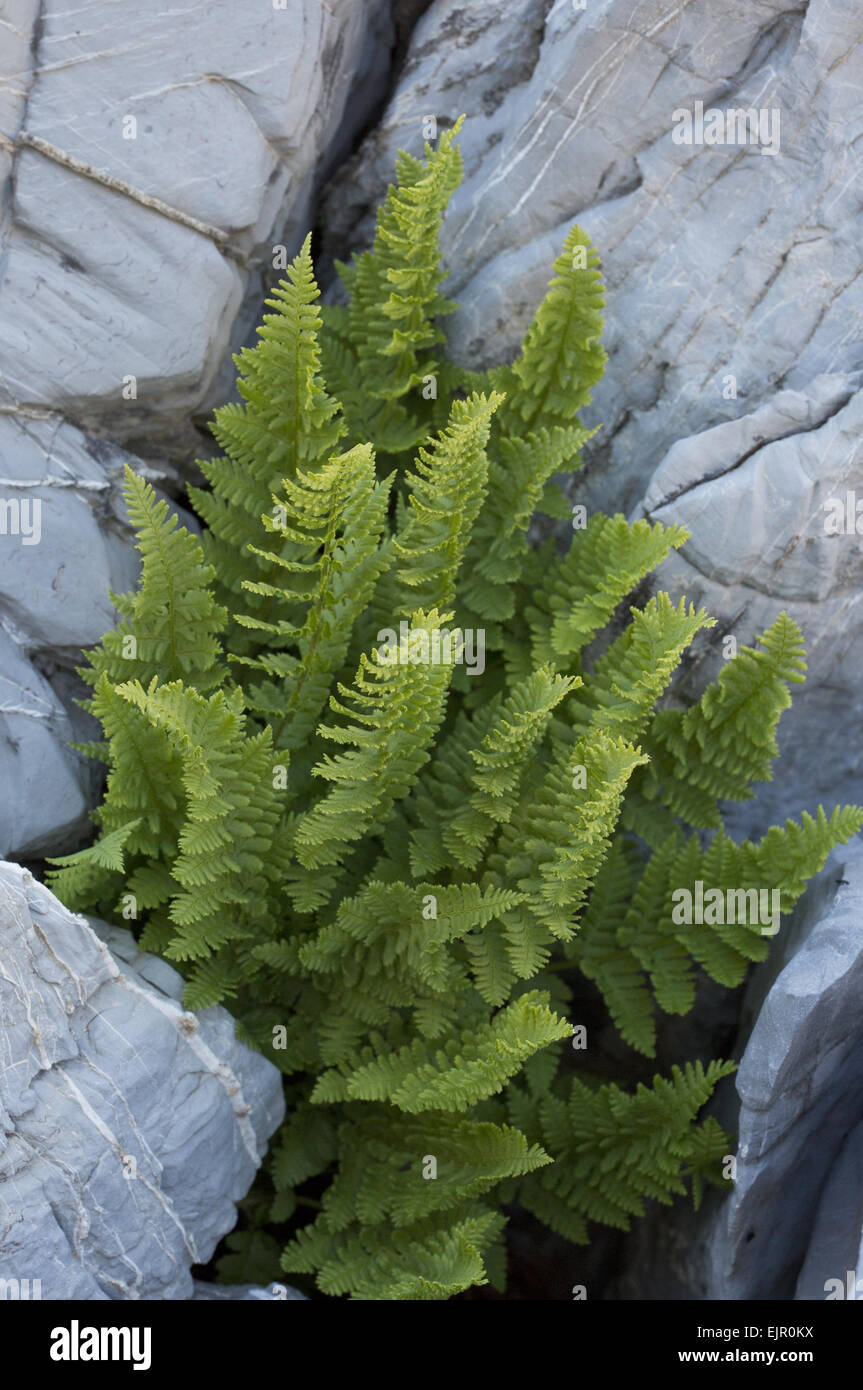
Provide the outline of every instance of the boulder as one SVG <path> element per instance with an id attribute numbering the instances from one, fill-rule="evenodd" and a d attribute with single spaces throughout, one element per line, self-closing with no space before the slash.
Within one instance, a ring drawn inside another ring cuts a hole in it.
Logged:
<path id="1" fill-rule="evenodd" d="M 651 1203 L 645 1220 L 635 1225 L 607 1296 L 624 1299 L 693 1300 L 781 1300 L 847 1297 L 849 1271 L 863 1281 L 863 1229 L 863 1025 L 859 1004 L 863 983 L 863 839 L 835 851 L 772 943 L 769 958 L 754 970 L 746 987 L 737 1042 L 727 1054 L 740 1059 L 737 1074 L 722 1083 L 709 1107 L 732 1138 L 729 1153 L 737 1158 L 734 1185 L 727 1197 L 713 1188 L 697 1213 L 687 1197 L 670 1209 Z"/>
<path id="2" fill-rule="evenodd" d="M 280 1074 L 273 1065 L 235 1040 L 233 1019 L 219 1006 L 192 1015 L 181 1006 L 182 979 L 165 961 L 138 952 L 130 932 L 71 914 L 23 868 L 0 863 L 0 1280 L 40 1281 L 42 1299 L 130 1300 L 191 1298 L 191 1266 L 208 1262 L 218 1242 L 236 1223 L 236 1202 L 247 1193 L 284 1109 Z"/>
<path id="3" fill-rule="evenodd" d="M 272 1283 L 266 1286 L 257 1286 L 249 1284 L 233 1285 L 217 1285 L 195 1280 L 192 1301 L 306 1301 L 305 1296 L 289 1286 L 277 1283 Z"/>
<path id="4" fill-rule="evenodd" d="M 186 430 L 191 412 L 209 407 L 214 382 L 248 327 L 238 317 L 254 272 L 272 265 L 272 242 L 295 243 L 308 229 L 315 184 L 369 114 L 388 69 L 392 34 L 387 0 L 303 0 L 238 8 L 228 0 L 167 12 L 125 7 L 120 15 L 111 0 L 90 0 L 72 15 L 54 0 L 14 0 L 6 59 L 11 86 L 1 107 L 8 213 L 2 228 L 3 272 L 0 287 L 0 405 L 6 409 L 53 408 L 84 423 L 96 420 L 118 439 Z M 252 297 L 260 302 L 260 274 Z"/>
<path id="5" fill-rule="evenodd" d="M 850 1131 L 834 1164 L 820 1199 L 806 1257 L 797 1281 L 795 1299 L 818 1301 L 844 1299 L 859 1301 L 863 1298 L 863 1120 Z"/>
<path id="6" fill-rule="evenodd" d="M 738 644 L 752 643 L 784 608 L 802 627 L 808 667 L 805 684 L 792 687 L 792 706 L 781 717 L 775 780 L 757 787 L 754 800 L 729 806 L 726 823 L 734 834 L 760 836 L 768 824 L 794 813 L 861 801 L 861 755 L 848 731 L 863 721 L 863 694 L 859 677 L 863 648 L 860 596 L 863 588 L 863 551 L 854 525 L 847 527 L 847 499 L 857 491 L 863 503 L 863 394 L 860 374 L 830 373 L 815 378 L 805 389 L 781 391 L 751 412 L 674 444 L 656 470 L 634 515 L 687 527 L 692 538 L 656 572 L 655 585 L 706 607 L 719 624 L 696 645 L 677 682 L 677 694 L 695 698 L 723 664 L 722 637 L 731 633 Z"/>
<path id="7" fill-rule="evenodd" d="M 96 644 L 117 619 L 110 595 L 133 589 L 137 574 L 137 553 L 122 494 L 123 467 L 129 462 L 161 492 L 170 482 L 170 469 L 145 463 L 104 438 L 82 431 L 56 415 L 13 416 L 0 414 L 0 782 L 5 790 L 0 810 L 0 856 L 29 859 L 60 852 L 80 841 L 100 785 L 100 765 L 76 753 L 68 744 L 101 736 L 98 726 L 74 703 L 88 691 L 75 675 L 82 649 Z M 184 525 L 197 526 L 188 512 L 177 507 Z"/>
<path id="8" fill-rule="evenodd" d="M 856 1267 L 861 1234 L 859 1171 L 860 1124 L 863 1119 L 863 1021 L 859 1005 L 863 983 L 863 844 L 859 839 L 834 854 L 833 861 L 799 906 L 791 931 L 764 974 L 753 978 L 747 1012 L 756 1018 L 735 1079 L 739 1101 L 737 1170 L 733 1193 L 724 1204 L 709 1236 L 708 1296 L 717 1299 L 792 1299 L 801 1274 L 798 1297 L 825 1297 L 824 1279 Z M 779 969 L 775 979 L 764 994 L 770 973 Z M 812 1290 L 820 1279 L 821 1295 Z"/>
<path id="9" fill-rule="evenodd" d="M 231 355 L 250 335 L 281 247 L 291 255 L 312 223 L 315 188 L 373 110 L 389 71 L 394 33 L 388 0 L 300 0 L 237 7 L 231 0 L 164 10 L 89 0 L 72 12 L 56 0 L 6 0 L 0 25 L 0 636 L 6 653 L 0 702 L 0 775 L 7 795 L 0 820 L 0 855 L 32 858 L 76 847 L 95 795 L 95 775 L 66 745 L 69 726 L 82 724 L 69 700 L 81 693 L 67 677 L 83 646 L 96 642 L 115 619 L 108 590 L 123 591 L 135 582 L 135 558 L 117 483 L 124 460 L 175 492 L 204 443 L 195 423 L 235 390 Z M 34 539 L 29 522 L 37 503 L 41 506 L 42 538 Z"/>

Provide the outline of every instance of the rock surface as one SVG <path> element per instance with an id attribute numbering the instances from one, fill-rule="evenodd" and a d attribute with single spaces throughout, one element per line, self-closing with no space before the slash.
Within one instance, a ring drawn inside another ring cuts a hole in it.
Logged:
<path id="1" fill-rule="evenodd" d="M 186 1299 L 193 1295 L 192 1265 L 208 1262 L 220 1238 L 236 1224 L 236 1202 L 246 1193 L 284 1109 L 279 1072 L 268 1061 L 236 1042 L 231 1017 L 219 1006 L 190 1016 L 181 1005 L 182 979 L 166 962 L 138 952 L 129 932 L 72 915 L 23 868 L 3 862 L 0 877 L 0 1279 L 41 1280 L 42 1299 Z"/>
<path id="2" fill-rule="evenodd" d="M 804 1265 L 798 1277 L 795 1295 L 796 1300 L 852 1299 L 859 1302 L 863 1297 L 863 1120 L 849 1134 L 835 1163 L 822 1195 Z"/>
<path id="3" fill-rule="evenodd" d="M 829 533 L 835 498 L 846 511 L 846 495 L 856 489 L 863 501 L 863 397 L 860 374 L 833 373 L 817 377 L 803 390 L 783 390 L 745 416 L 715 426 L 672 447 L 650 481 L 637 514 L 687 527 L 692 539 L 657 571 L 656 584 L 706 607 L 719 621 L 678 684 L 678 693 L 696 695 L 722 665 L 721 637 L 732 632 L 739 643 L 751 643 L 785 608 L 802 627 L 808 667 L 806 683 L 792 689 L 793 705 L 781 717 L 776 781 L 759 786 L 755 800 L 729 808 L 727 823 L 732 832 L 760 834 L 767 824 L 806 809 L 863 801 L 861 745 L 848 732 L 863 723 L 863 691 L 859 682 L 863 648 L 863 552 L 856 532 Z"/>
<path id="4" fill-rule="evenodd" d="M 859 388 L 863 382 L 863 281 L 859 274 L 859 175 L 855 144 L 863 132 L 863 11 L 850 0 L 727 0 L 696 0 L 682 8 L 673 0 L 593 0 L 581 9 L 567 0 L 492 0 L 480 7 L 436 0 L 416 25 L 405 66 L 385 114 L 326 195 L 323 220 L 328 252 L 343 258 L 370 237 L 374 207 L 390 178 L 397 147 L 420 153 L 426 116 L 445 128 L 464 112 L 465 177 L 442 231 L 449 292 L 462 306 L 445 324 L 454 352 L 471 366 L 510 359 L 547 284 L 551 263 L 574 220 L 588 230 L 601 254 L 608 291 L 604 342 L 611 358 L 585 422 L 600 425 L 572 494 L 586 504 L 688 522 L 693 540 L 659 577 L 705 603 L 741 643 L 750 642 L 785 606 L 802 626 L 810 658 L 810 680 L 782 725 L 780 781 L 739 817 L 734 828 L 748 831 L 801 807 L 859 799 L 859 741 L 847 738 L 862 713 L 857 674 L 863 660 L 860 539 L 856 534 L 825 536 L 824 501 L 863 486 Z M 759 143 L 675 144 L 678 112 L 692 112 L 700 100 L 706 110 L 763 109 L 769 118 Z M 719 664 L 719 630 L 681 690 L 697 695 Z M 776 131 L 779 150 L 764 155 Z"/>
<path id="5" fill-rule="evenodd" d="M 622 1272 L 610 1296 L 623 1299 L 756 1300 L 826 1299 L 828 1279 L 845 1280 L 850 1269 L 863 1279 L 860 1249 L 863 1230 L 863 1024 L 859 1005 L 863 986 L 863 843 L 859 838 L 834 853 L 772 945 L 770 957 L 750 976 L 734 1056 L 741 1059 L 736 1077 L 723 1083 L 711 1108 L 728 1133 L 737 1133 L 735 1184 L 728 1198 L 713 1190 L 698 1214 L 686 1199 L 671 1210 L 653 1205 L 628 1242 Z"/>
<path id="6" fill-rule="evenodd" d="M 389 65 L 390 19 L 386 0 L 305 0 L 238 7 L 229 0 L 165 12 L 125 5 L 120 18 L 113 0 L 89 0 L 72 11 L 53 0 L 14 0 L 5 22 L 5 92 L 2 112 L 6 170 L 0 317 L 0 402 L 9 410 L 42 405 L 110 428 L 114 438 L 173 431 L 202 406 L 240 326 L 237 319 L 253 264 L 271 264 L 272 238 L 292 242 L 308 228 L 315 182 L 326 163 L 338 157 L 373 105 Z M 138 399 L 122 399 L 123 379 L 135 376 Z"/>
<path id="7" fill-rule="evenodd" d="M 775 970 L 787 958 L 761 1005 L 735 1081 L 740 1100 L 736 1181 L 710 1239 L 709 1297 L 725 1299 L 788 1299 L 794 1297 L 797 1277 L 806 1262 L 799 1297 L 825 1297 L 824 1280 L 856 1266 L 861 1234 L 861 1192 L 856 1176 L 860 1163 L 860 1126 L 863 1119 L 863 1020 L 859 1004 L 863 990 L 863 844 L 858 840 L 834 855 L 835 868 L 823 875 L 796 915 L 791 933 L 771 966 Z M 750 1014 L 758 1007 L 766 981 L 755 976 L 749 1002 Z M 854 1257 L 839 1270 L 833 1262 Z M 820 1279 L 821 1293 L 812 1292 Z"/>
<path id="8" fill-rule="evenodd" d="M 130 463 L 161 492 L 170 479 L 165 468 L 148 465 L 101 437 L 83 432 L 59 417 L 3 415 L 0 411 L 0 782 L 5 790 L 0 809 L 0 855 L 24 859 L 59 852 L 86 828 L 88 812 L 97 792 L 99 767 L 70 748 L 69 741 L 99 737 L 99 727 L 74 704 L 87 690 L 74 674 L 83 649 L 96 643 L 116 619 L 110 596 L 134 587 L 138 560 L 121 490 L 124 464 Z M 196 525 L 184 508 L 176 507 L 185 525 Z"/>
<path id="9" fill-rule="evenodd" d="M 315 188 L 377 104 L 391 61 L 393 31 L 389 0 L 307 0 L 240 6 L 228 0 L 165 10 L 93 0 L 71 9 L 52 0 L 6 0 L 0 16 L 0 718 L 0 855 L 31 859 L 75 846 L 93 799 L 93 773 L 66 745 L 71 727 L 81 726 L 69 674 L 85 645 L 97 641 L 114 619 L 107 591 L 130 588 L 136 569 L 117 484 L 123 461 L 167 482 L 202 449 L 193 421 L 233 391 L 231 356 L 257 319 L 276 244 L 293 250 L 311 223 Z M 41 501 L 42 538 L 24 540 L 25 511 Z"/>
<path id="10" fill-rule="evenodd" d="M 306 1301 L 305 1296 L 289 1286 L 282 1284 L 272 1283 L 267 1286 L 257 1286 L 248 1284 L 223 1286 L 211 1284 L 201 1281 L 195 1281 L 192 1301 L 266 1301 L 270 1302 L 289 1301 Z"/>

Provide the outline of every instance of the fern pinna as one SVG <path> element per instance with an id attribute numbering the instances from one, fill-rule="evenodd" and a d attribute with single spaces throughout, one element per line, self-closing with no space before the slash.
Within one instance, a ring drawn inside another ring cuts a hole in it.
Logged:
<path id="1" fill-rule="evenodd" d="M 729 1138 L 701 1111 L 729 1064 L 688 1064 L 629 1093 L 573 1049 L 571 991 L 580 974 L 593 981 L 627 1044 L 655 1056 L 657 1013 L 691 1009 L 697 966 L 732 987 L 770 947 L 759 921 L 680 922 L 671 907 L 675 890 L 700 880 L 721 889 L 777 889 L 786 912 L 833 847 L 858 831 L 863 813 L 850 807 L 772 828 L 759 843 L 736 843 L 721 830 L 720 801 L 750 797 L 752 780 L 769 778 L 777 720 L 804 668 L 799 630 L 785 614 L 687 710 L 655 707 L 684 651 L 711 618 L 659 591 L 620 625 L 620 604 L 686 535 L 682 529 L 596 514 L 573 532 L 568 553 L 527 541 L 533 514 L 569 515 L 554 477 L 574 469 L 587 434 L 577 415 L 604 370 L 598 257 L 577 226 L 567 237 L 547 294 L 514 364 L 474 374 L 447 361 L 439 319 L 447 312 L 437 234 L 461 168 L 452 130 L 421 161 L 403 154 L 371 248 L 340 270 L 348 305 L 320 308 L 308 239 L 268 303 L 258 345 L 238 354 L 240 402 L 219 409 L 213 431 L 224 453 L 200 464 L 209 485 L 191 493 L 205 530 L 190 535 L 141 479 L 129 471 L 125 493 L 143 557 L 138 592 L 115 600 L 121 618 L 84 670 L 105 741 L 88 749 L 108 764 L 96 843 L 57 862 L 53 885 L 66 903 L 139 922 L 141 944 L 183 970 L 190 1009 L 227 1002 L 244 1036 L 284 1072 L 289 1114 L 221 1267 L 228 1278 L 313 1273 L 323 1293 L 362 1299 L 440 1299 L 505 1275 L 505 1216 L 515 1202 L 576 1243 L 596 1220 L 626 1229 L 648 1198 L 668 1203 L 690 1183 L 697 1202 L 704 1182 L 717 1183 Z M 598 643 L 614 615 L 618 636 Z"/>

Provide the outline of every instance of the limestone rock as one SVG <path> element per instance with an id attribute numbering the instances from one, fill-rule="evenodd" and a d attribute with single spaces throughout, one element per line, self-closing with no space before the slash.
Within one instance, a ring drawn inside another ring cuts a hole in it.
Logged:
<path id="1" fill-rule="evenodd" d="M 787 959 L 761 1004 L 735 1080 L 740 1102 L 736 1180 L 732 1196 L 725 1203 L 710 1240 L 709 1298 L 792 1299 L 799 1271 L 806 1268 L 800 1296 L 812 1297 L 812 1282 L 836 1259 L 857 1258 L 861 1231 L 859 1187 L 854 1188 L 854 1174 L 859 1167 L 863 1033 L 859 1004 L 863 982 L 863 844 L 857 840 L 833 856 L 841 871 L 826 872 L 795 914 L 795 929 L 771 965 L 775 969 Z M 750 1010 L 754 1013 L 765 982 L 756 975 Z M 829 1243 L 824 1233 L 827 1211 L 836 1223 Z M 829 1272 L 842 1277 L 853 1264 Z"/>
<path id="2" fill-rule="evenodd" d="M 210 1284 L 203 1281 L 195 1281 L 192 1301 L 266 1301 L 270 1302 L 289 1301 L 307 1301 L 301 1293 L 287 1285 L 274 1283 L 262 1287 L 248 1284 L 236 1285 L 220 1285 Z"/>
<path id="3" fill-rule="evenodd" d="M 863 1296 L 863 1168 L 863 1120 L 848 1135 L 822 1194 L 804 1264 L 797 1281 L 795 1296 L 797 1300 L 825 1300 L 828 1296 L 859 1301 Z"/>
<path id="4" fill-rule="evenodd" d="M 32 855 L 74 836 L 85 827 L 88 806 L 84 791 L 86 773 L 79 759 L 67 745 L 74 735 L 71 717 L 48 681 L 22 656 L 15 642 L 0 628 L 0 776 L 4 790 L 0 806 L 0 851 Z"/>
<path id="5" fill-rule="evenodd" d="M 273 240 L 293 243 L 308 227 L 315 181 L 365 117 L 388 67 L 390 22 L 386 0 L 292 0 L 292 4 L 237 7 L 228 0 L 167 12 L 127 7 L 119 18 L 112 0 L 90 0 L 71 14 L 54 0 L 15 0 L 7 62 L 11 88 L 2 108 L 8 212 L 2 232 L 4 262 L 0 290 L 0 401 L 6 408 L 55 407 L 80 420 L 109 421 L 115 439 L 160 428 L 165 437 L 206 401 L 216 375 L 244 328 L 237 319 L 253 265 L 271 265 Z M 123 399 L 124 378 L 134 377 L 138 397 Z"/>
<path id="6" fill-rule="evenodd" d="M 182 980 L 166 962 L 138 953 L 129 932 L 72 915 L 23 868 L 3 862 L 0 873 L 0 1279 L 40 1280 L 42 1299 L 186 1299 L 193 1294 L 190 1266 L 208 1262 L 220 1238 L 235 1226 L 237 1201 L 247 1192 L 284 1108 L 279 1072 L 269 1062 L 235 1041 L 232 1018 L 219 1006 L 191 1016 L 181 1007 Z"/>
<path id="7" fill-rule="evenodd" d="M 121 490 L 124 464 L 130 462 L 159 490 L 169 479 L 167 470 L 144 464 L 105 439 L 82 432 L 56 415 L 5 416 L 0 412 L 0 785 L 0 856 L 23 858 L 63 852 L 86 827 L 88 810 L 98 789 L 99 766 L 74 752 L 68 743 L 99 737 L 99 728 L 73 702 L 87 691 L 73 671 L 81 662 L 81 649 L 95 644 L 117 619 L 109 596 L 135 587 L 137 556 Z M 197 525 L 183 508 L 176 508 L 187 527 Z"/>
<path id="8" fill-rule="evenodd" d="M 781 391 L 750 413 L 675 444 L 651 478 L 636 515 L 686 526 L 692 538 L 657 571 L 655 584 L 707 608 L 719 626 L 695 650 L 695 660 L 678 683 L 678 693 L 696 696 L 722 665 L 721 637 L 728 632 L 741 644 L 753 642 L 783 608 L 800 624 L 807 653 L 807 680 L 792 689 L 792 707 L 783 714 L 779 730 L 780 754 L 773 783 L 761 784 L 753 801 L 729 807 L 727 826 L 736 833 L 760 835 L 770 822 L 807 809 L 861 802 L 861 758 L 858 741 L 848 735 L 863 719 L 863 695 L 859 677 L 863 647 L 860 595 L 863 588 L 863 551 L 856 531 L 846 526 L 847 496 L 863 495 L 863 397 L 860 373 L 818 376 L 806 389 Z M 842 507 L 842 529 L 835 529 L 837 503 Z"/>
<path id="9" fill-rule="evenodd" d="M 855 94 L 863 16 L 850 0 L 814 0 L 803 10 L 791 0 L 731 0 L 724 7 L 698 0 L 682 11 L 670 0 L 645 0 L 635 23 L 627 0 L 576 6 L 537 0 L 466 7 L 457 0 L 437 0 L 419 20 L 397 88 L 383 117 L 327 195 L 324 223 L 340 255 L 369 238 L 373 208 L 390 176 L 397 147 L 421 152 L 424 116 L 435 115 L 441 128 L 465 111 L 465 181 L 454 196 L 443 234 L 444 256 L 452 272 L 448 287 L 463 306 L 446 324 L 453 347 L 471 364 L 510 357 L 547 283 L 550 259 L 575 219 L 591 233 L 601 253 L 608 286 L 606 342 L 611 360 L 591 413 L 604 426 L 593 459 L 609 463 L 607 487 L 618 504 L 632 505 L 659 460 L 675 441 L 747 412 L 771 397 L 777 385 L 800 389 L 823 373 L 860 369 L 862 289 L 854 272 L 854 142 L 863 119 Z M 763 156 L 764 144 L 677 144 L 673 137 L 676 113 L 701 100 L 707 109 L 779 110 L 779 152 Z M 726 374 L 736 377 L 737 397 L 724 397 Z"/>
<path id="10" fill-rule="evenodd" d="M 392 22 L 388 0 L 306 0 L 238 6 L 230 0 L 164 10 L 89 0 L 72 10 L 54 0 L 6 0 L 0 20 L 0 632 L 5 653 L 0 701 L 0 775 L 6 800 L 0 815 L 0 854 L 31 857 L 72 848 L 92 795 L 93 774 L 66 746 L 69 725 L 80 725 L 67 672 L 114 621 L 108 590 L 124 591 L 135 581 L 134 556 L 117 485 L 122 461 L 169 484 L 190 467 L 203 442 L 193 422 L 234 390 L 232 356 L 256 322 L 277 244 L 292 254 L 313 220 L 312 201 L 317 185 L 377 102 L 391 59 Z M 21 521 L 38 500 L 42 505 L 42 540 L 22 540 Z"/>

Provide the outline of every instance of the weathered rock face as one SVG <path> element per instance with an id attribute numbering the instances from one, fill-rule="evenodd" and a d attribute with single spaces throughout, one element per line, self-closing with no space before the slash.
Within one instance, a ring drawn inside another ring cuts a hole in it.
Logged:
<path id="1" fill-rule="evenodd" d="M 692 534 L 689 543 L 657 572 L 657 584 L 705 606 L 718 620 L 718 634 L 732 632 L 739 642 L 751 642 L 784 608 L 800 623 L 809 665 L 806 683 L 792 690 L 793 702 L 780 723 L 780 755 L 774 783 L 762 784 L 754 801 L 730 808 L 728 826 L 745 834 L 804 809 L 862 801 L 860 741 L 848 735 L 863 722 L 863 692 L 860 682 L 863 636 L 860 601 L 863 584 L 863 554 L 857 532 L 845 528 L 846 497 L 857 489 L 863 501 L 863 400 L 859 374 L 830 373 L 815 378 L 804 390 L 783 390 L 748 414 L 709 429 L 672 447 L 652 478 L 638 512 L 654 520 L 684 524 Z M 721 666 L 720 644 L 713 634 L 679 688 L 694 694 Z M 842 504 L 842 531 L 831 531 L 837 503 Z"/>
<path id="2" fill-rule="evenodd" d="M 269 1286 L 256 1286 L 247 1284 L 226 1286 L 209 1284 L 202 1281 L 195 1281 L 192 1301 L 305 1301 L 305 1296 L 289 1286 L 272 1282 Z"/>
<path id="3" fill-rule="evenodd" d="M 5 790 L 0 809 L 0 854 L 27 859 L 58 852 L 86 828 L 88 812 L 97 791 L 98 765 L 71 750 L 68 743 L 100 737 L 98 726 L 74 703 L 87 689 L 74 675 L 83 648 L 96 643 L 116 619 L 110 595 L 133 588 L 137 571 L 136 553 L 121 490 L 124 465 L 129 462 L 158 488 L 169 480 L 165 469 L 148 465 L 100 437 L 85 433 L 59 418 L 18 418 L 0 413 L 0 597 L 0 782 Z M 180 506 L 180 518 L 188 525 L 196 524 Z"/>
<path id="4" fill-rule="evenodd" d="M 586 450 L 586 468 L 572 485 L 579 502 L 689 524 L 693 540 L 658 576 L 707 605 L 739 642 L 750 642 L 784 607 L 802 624 L 811 675 L 782 727 L 780 780 L 736 818 L 732 828 L 749 831 L 799 807 L 859 799 L 859 751 L 848 735 L 862 713 L 857 673 L 863 660 L 860 541 L 856 534 L 827 535 L 825 502 L 863 485 L 859 390 L 863 381 L 863 283 L 859 275 L 859 199 L 854 144 L 863 129 L 863 11 L 850 0 L 732 0 L 720 7 L 708 1 L 645 0 L 634 19 L 630 0 L 602 0 L 580 9 L 566 0 L 492 0 L 481 8 L 437 0 L 418 22 L 403 72 L 384 116 L 327 194 L 323 220 L 329 251 L 342 257 L 370 235 L 373 209 L 389 179 L 396 148 L 421 151 L 425 116 L 445 127 L 464 111 L 465 178 L 443 229 L 448 291 L 462 306 L 445 324 L 455 354 L 472 366 L 511 358 L 544 291 L 553 259 L 574 220 L 588 230 L 600 252 L 608 288 L 605 342 L 611 360 L 585 421 L 603 426 Z M 680 113 L 694 112 L 698 101 L 709 110 L 765 112 L 749 143 L 675 143 Z M 716 630 L 687 684 L 696 695 L 720 662 Z"/>
<path id="5" fill-rule="evenodd" d="M 765 962 L 751 976 L 744 1002 L 736 1056 L 742 1056 L 736 1077 L 722 1086 L 714 1110 L 729 1133 L 737 1132 L 735 1184 L 727 1199 L 714 1192 L 699 1214 L 683 1201 L 674 1210 L 654 1209 L 630 1242 L 614 1296 L 625 1298 L 754 1300 L 824 1299 L 838 1288 L 827 1281 L 838 1280 L 847 1288 L 848 1270 L 863 1280 L 860 1250 L 863 1227 L 863 1021 L 859 1005 L 863 983 L 863 845 L 858 840 L 835 854 L 804 896 Z"/>
<path id="6" fill-rule="evenodd" d="M 863 1120 L 849 1134 L 834 1164 L 820 1201 L 805 1261 L 797 1282 L 795 1299 L 815 1301 L 846 1299 L 857 1301 L 863 1300 Z"/>
<path id="7" fill-rule="evenodd" d="M 220 1238 L 236 1224 L 236 1203 L 247 1191 L 284 1109 L 280 1076 L 272 1064 L 235 1041 L 232 1018 L 218 1006 L 190 1016 L 181 1006 L 181 977 L 163 961 L 138 953 L 130 933 L 72 915 L 22 868 L 0 863 L 0 1279 L 40 1280 L 42 1299 L 185 1299 L 194 1294 L 190 1266 L 208 1262 Z"/>
<path id="8" fill-rule="evenodd" d="M 859 1005 L 863 983 L 863 846 L 856 842 L 833 857 L 840 869 L 824 876 L 795 917 L 794 929 L 772 966 L 775 970 L 787 958 L 761 1005 L 735 1081 L 740 1103 L 737 1175 L 733 1194 L 724 1206 L 711 1240 L 710 1297 L 784 1299 L 794 1297 L 798 1272 L 804 1267 L 798 1297 L 825 1298 L 824 1281 L 856 1267 L 861 1235 L 860 1190 L 855 1178 L 860 1164 L 860 1125 L 863 1115 L 863 1027 Z M 757 1009 L 766 980 L 755 975 L 749 1011 Z"/>
<path id="9" fill-rule="evenodd" d="M 337 1 L 237 7 L 228 0 L 171 13 L 127 6 L 119 28 L 115 4 L 91 0 L 72 14 L 57 3 L 17 0 L 4 48 L 9 78 L 2 123 L 7 143 L 3 277 L 0 286 L 0 399 L 7 407 L 43 406 L 110 427 L 115 439 L 183 424 L 202 405 L 231 344 L 251 265 L 261 257 L 270 265 L 273 232 L 292 241 L 308 227 L 312 191 L 323 163 L 338 156 L 375 101 L 389 62 L 390 20 L 385 0 Z M 125 377 L 135 376 L 138 400 L 122 398 Z"/>
<path id="10" fill-rule="evenodd" d="M 108 590 L 123 591 L 134 583 L 135 563 L 118 484 L 124 460 L 159 483 L 194 458 L 202 443 L 191 421 L 234 389 L 230 357 L 257 318 L 276 243 L 292 249 L 311 224 L 315 186 L 378 102 L 391 58 L 392 24 L 388 0 L 306 0 L 238 6 L 230 0 L 166 11 L 92 0 L 72 11 L 53 0 L 8 0 L 0 21 L 0 785 L 0 855 L 31 858 L 71 847 L 86 820 L 91 774 L 65 743 L 80 724 L 68 672 L 114 620 Z"/>

